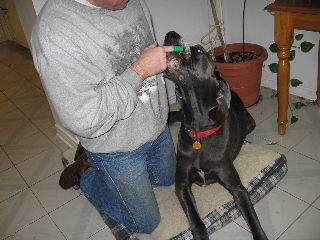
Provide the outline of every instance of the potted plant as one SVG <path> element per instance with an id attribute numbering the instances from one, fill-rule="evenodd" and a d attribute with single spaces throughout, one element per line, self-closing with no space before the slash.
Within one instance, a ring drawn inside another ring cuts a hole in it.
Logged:
<path id="1" fill-rule="evenodd" d="M 243 23 L 243 42 L 241 43 L 226 44 L 223 39 L 221 26 L 221 22 L 218 17 L 214 0 L 210 0 L 212 15 L 214 20 L 218 38 L 222 46 L 209 49 L 209 54 L 213 57 L 217 67 L 230 86 L 230 88 L 238 94 L 246 107 L 248 107 L 254 104 L 259 100 L 261 81 L 263 62 L 269 57 L 266 49 L 260 45 L 248 43 L 244 43 L 244 25 Z M 243 22 L 244 23 L 245 7 L 247 1 L 244 1 Z"/>

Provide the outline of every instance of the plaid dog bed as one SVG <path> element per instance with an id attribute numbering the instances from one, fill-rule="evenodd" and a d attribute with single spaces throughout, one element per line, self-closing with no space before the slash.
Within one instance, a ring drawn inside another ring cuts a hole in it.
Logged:
<path id="1" fill-rule="evenodd" d="M 251 198 L 251 201 L 255 204 L 270 192 L 285 175 L 288 169 L 287 166 L 287 161 L 284 155 L 281 155 L 263 147 L 249 143 L 245 143 L 239 155 L 243 158 L 247 158 L 247 155 L 254 154 L 258 154 L 260 157 L 255 157 L 251 163 L 248 163 L 243 167 L 248 170 L 239 171 L 236 165 L 236 162 L 241 160 L 236 159 L 235 164 L 244 185 L 246 185 L 242 178 L 242 171 L 248 171 L 251 169 L 246 166 L 251 166 L 252 162 L 261 160 L 258 159 L 262 157 L 268 158 L 267 154 L 271 153 L 271 158 L 267 165 L 260 170 L 248 183 L 247 188 Z M 206 226 L 209 234 L 211 234 L 237 218 L 241 215 L 234 203 L 234 201 L 230 199 L 206 214 L 202 219 Z M 110 229 L 117 240 L 123 240 L 132 239 L 136 240 L 143 239 L 161 239 L 184 240 L 193 239 L 192 234 L 188 226 L 180 232 L 169 237 L 158 236 L 154 236 L 147 234 L 138 234 L 131 231 L 124 226 L 116 222 L 112 219 L 102 214 L 100 214 L 105 223 Z M 172 194 L 172 198 L 176 198 L 173 189 Z M 255 153 L 250 150 L 256 148 Z M 242 166 L 241 161 L 237 165 Z M 161 203 L 159 203 L 159 208 L 161 207 Z M 174 189 L 174 185 L 170 188 Z"/>

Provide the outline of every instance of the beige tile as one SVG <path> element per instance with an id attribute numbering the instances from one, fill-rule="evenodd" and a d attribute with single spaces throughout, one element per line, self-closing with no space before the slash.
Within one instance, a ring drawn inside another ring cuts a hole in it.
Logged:
<path id="1" fill-rule="evenodd" d="M 19 69 L 21 67 L 23 68 L 25 65 L 29 63 L 29 58 L 22 55 L 22 54 L 13 52 L 11 58 L 7 58 L 3 60 L 3 63 L 7 65 L 10 68 L 14 70 Z"/>
<path id="2" fill-rule="evenodd" d="M 11 69 L 9 68 L 5 65 L 5 64 L 0 61 L 0 75 L 1 77 L 1 72 L 6 71 Z M 0 52 L 1 54 L 1 49 Z"/>
<path id="3" fill-rule="evenodd" d="M 13 122 L 18 122 L 28 120 L 26 116 L 20 111 L 18 109 L 16 110 L 11 112 L 4 115 L 0 115 L 0 127 L 2 123 Z"/>
<path id="4" fill-rule="evenodd" d="M 280 182 L 277 187 L 298 198 L 310 204 L 314 202 L 318 198 L 320 194 L 320 163 L 314 160 L 292 151 L 291 151 L 286 155 L 288 167 L 288 171 L 284 178 Z"/>
<path id="5" fill-rule="evenodd" d="M 278 98 L 274 95 L 277 94 L 277 91 L 269 88 L 263 87 L 261 87 L 261 91 L 260 93 L 262 96 L 262 100 L 259 101 L 257 105 L 263 108 L 268 109 L 275 112 L 278 112 L 278 102 L 277 104 Z M 289 96 L 289 100 L 290 102 L 294 100 L 297 97 L 295 96 L 290 94 Z"/>
<path id="6" fill-rule="evenodd" d="M 44 130 L 43 131 L 43 132 L 54 144 L 56 146 L 62 151 L 69 149 L 69 146 L 56 135 L 56 130 L 55 126 L 52 126 Z"/>
<path id="7" fill-rule="evenodd" d="M 315 129 L 300 142 L 299 143 L 299 144 L 294 147 L 293 150 L 311 158 L 320 162 L 320 126 Z"/>
<path id="8" fill-rule="evenodd" d="M 8 113 L 12 111 L 17 109 L 17 107 L 9 100 L 5 100 L 7 101 L 0 102 L 0 113 L 3 114 L 3 115 Z"/>
<path id="9" fill-rule="evenodd" d="M 64 205 L 60 208 L 49 214 L 53 220 L 57 225 L 67 239 L 75 239 L 79 240 L 86 239 L 106 227 L 102 219 L 98 212 L 88 201 L 83 195 L 79 196 L 79 197 Z"/>
<path id="10" fill-rule="evenodd" d="M 209 238 L 211 240 L 217 240 L 215 239 L 224 240 L 222 239 L 229 240 L 235 239 L 238 240 L 245 240 L 252 239 L 252 234 L 248 231 L 243 228 L 237 224 L 233 222 L 229 223 L 229 224 L 213 233 Z"/>
<path id="11" fill-rule="evenodd" d="M 15 120 L 4 122 L 0 122 L 0 135 L 1 133 L 0 140 L 0 144 L 4 147 L 8 146 L 22 140 L 31 136 L 41 131 L 30 121 L 26 119 L 21 119 L 20 121 L 16 119 L 13 119 Z"/>
<path id="12" fill-rule="evenodd" d="M 4 239 L 37 220 L 46 215 L 46 212 L 36 198 L 29 189 L 28 189 L 0 203 L 0 224 L 1 228 L 0 235 L 0 239 Z M 32 239 L 25 235 L 23 239 Z"/>
<path id="13" fill-rule="evenodd" d="M 320 211 L 320 195 L 319 198 L 311 205 L 319 209 Z"/>
<path id="14" fill-rule="evenodd" d="M 40 132 L 33 135 L 18 142 L 4 147 L 5 152 L 6 152 L 10 159 L 14 164 L 17 164 L 46 150 L 54 146 L 53 143 L 42 133 Z"/>
<path id="15" fill-rule="evenodd" d="M 65 240 L 64 236 L 62 234 L 57 227 L 50 218 L 49 216 L 45 216 L 32 223 L 8 238 L 6 240 L 28 239 L 50 240 Z"/>
<path id="16" fill-rule="evenodd" d="M 15 97 L 15 96 L 19 96 L 21 94 L 28 92 L 28 91 L 38 89 L 35 85 L 24 79 L 20 81 L 10 88 L 6 89 L 2 91 L 7 97 L 11 99 Z"/>
<path id="17" fill-rule="evenodd" d="M 260 123 L 274 114 L 275 114 L 275 112 L 266 108 L 264 108 L 259 105 L 254 105 L 248 108 L 247 109 L 250 114 L 251 114 L 254 119 L 256 123 L 256 125 L 260 124 Z"/>
<path id="18" fill-rule="evenodd" d="M 90 237 L 88 238 L 91 240 L 114 240 L 116 239 L 113 235 L 111 231 L 108 227 L 107 227 L 103 229 L 97 233 L 96 233 Z"/>
<path id="19" fill-rule="evenodd" d="M 22 75 L 24 75 L 24 73 L 28 73 L 29 71 L 33 71 L 30 69 L 34 69 L 34 65 L 32 59 L 28 57 L 21 55 L 20 55 L 23 60 L 18 64 L 12 65 L 11 68 L 15 70 L 17 72 Z"/>
<path id="20" fill-rule="evenodd" d="M 30 116 L 30 120 L 41 130 L 44 130 L 55 125 L 55 121 L 51 112 L 51 110 L 49 110 L 44 112 L 43 112 L 31 117 Z"/>
<path id="21" fill-rule="evenodd" d="M 296 98 L 298 99 L 292 102 L 302 102 L 306 104 L 308 106 L 305 106 L 299 109 L 295 109 L 293 112 L 294 114 L 299 120 L 307 122 L 314 125 L 319 126 L 320 124 L 320 107 L 315 104 L 316 103 L 310 100 L 302 100 L 298 98 Z M 292 105 L 293 110 L 294 109 L 294 105 Z"/>
<path id="22" fill-rule="evenodd" d="M 16 86 L 17 85 L 26 81 L 22 76 L 15 72 L 11 70 L 9 71 L 8 71 L 0 73 L 1 80 L 0 81 L 0 90 L 3 91 Z"/>
<path id="23" fill-rule="evenodd" d="M 9 158 L 6 154 L 2 148 L 1 146 L 0 149 L 0 172 L 2 172 L 12 167 L 13 165 Z"/>
<path id="24" fill-rule="evenodd" d="M 0 93 L 0 103 L 8 100 L 8 97 L 6 96 L 1 92 Z"/>
<path id="25" fill-rule="evenodd" d="M 21 112 L 29 118 L 29 119 L 38 115 L 44 112 L 49 111 L 50 111 L 50 107 L 48 103 L 48 101 L 45 101 L 47 100 L 42 98 L 36 100 L 31 103 L 24 105 L 20 108 Z"/>
<path id="26" fill-rule="evenodd" d="M 251 133 L 247 135 L 246 140 L 252 143 L 253 143 L 257 144 L 274 151 L 279 153 L 281 154 L 285 154 L 290 151 L 290 149 L 283 147 L 276 143 L 274 143 L 268 140 L 266 140 L 262 138 Z"/>
<path id="27" fill-rule="evenodd" d="M 62 171 L 58 171 L 60 172 L 54 174 L 40 182 L 39 182 L 31 187 L 32 190 L 37 198 L 41 203 L 44 208 L 47 210 L 45 211 L 51 212 L 57 209 L 67 203 L 80 196 L 81 192 L 81 190 L 74 190 L 73 188 L 66 190 L 62 189 L 59 184 L 59 179 Z M 62 165 L 61 161 L 60 160 L 59 163 L 61 167 Z"/>
<path id="28" fill-rule="evenodd" d="M 29 104 L 35 101 L 40 100 L 46 101 L 46 97 L 44 92 L 41 90 L 37 88 L 36 88 L 29 91 L 19 95 L 11 99 L 14 104 L 19 108 L 22 108 L 24 105 Z"/>
<path id="29" fill-rule="evenodd" d="M 32 185 L 63 169 L 63 166 L 61 162 L 61 155 L 62 151 L 56 147 L 53 147 L 40 153 L 16 165 L 17 170 L 18 170 L 24 179 L 28 184 L 28 185 Z"/>
<path id="30" fill-rule="evenodd" d="M 275 187 L 272 191 L 255 205 L 255 209 L 260 220 L 261 225 L 269 239 L 276 239 L 297 219 L 309 206 L 308 204 Z M 248 229 L 248 227 L 242 216 L 234 221 L 239 224 L 246 229 Z"/>
<path id="31" fill-rule="evenodd" d="M 31 59 L 28 63 L 28 64 L 29 65 L 24 68 L 20 68 L 16 70 L 18 73 L 28 80 L 32 82 L 39 78 L 38 72 L 36 70 L 33 64 L 33 62 Z"/>
<path id="32" fill-rule="evenodd" d="M 272 116 L 266 119 L 256 126 L 252 133 L 253 134 L 267 140 L 271 142 L 277 142 L 280 146 L 291 149 L 293 147 L 297 144 L 310 133 L 314 130 L 315 126 L 309 123 L 302 121 L 298 121 L 297 123 L 290 125 L 289 123 L 287 126 L 287 131 L 285 135 L 279 135 L 278 133 L 277 114 L 273 114 Z"/>
<path id="33" fill-rule="evenodd" d="M 312 239 L 319 239 L 320 233 L 319 223 L 320 217 L 320 210 L 312 207 L 311 207 L 301 215 L 298 220 L 294 222 L 284 234 L 280 236 L 279 240 L 293 240 Z"/>
<path id="34" fill-rule="evenodd" d="M 28 73 L 28 75 L 24 74 L 26 75 L 23 75 L 27 80 L 36 86 L 42 89 L 43 89 L 42 83 L 40 78 L 37 72 L 35 71 L 37 70 L 33 70 L 36 72 Z"/>
<path id="35" fill-rule="evenodd" d="M 0 198 L 0 202 L 1 202 L 9 198 L 27 188 L 28 186 L 15 168 L 10 168 L 0 173 L 0 193 L 1 191 Z"/>

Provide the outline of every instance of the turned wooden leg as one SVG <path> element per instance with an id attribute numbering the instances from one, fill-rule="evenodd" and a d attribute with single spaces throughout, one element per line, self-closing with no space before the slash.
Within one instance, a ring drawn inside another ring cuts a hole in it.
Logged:
<path id="1" fill-rule="evenodd" d="M 278 95 L 278 133 L 283 136 L 286 132 L 286 125 L 288 121 L 287 118 L 288 105 L 289 91 L 290 68 L 290 64 L 288 58 L 290 57 L 289 46 L 278 46 L 279 50 L 278 55 L 279 60 L 278 65 L 278 79 L 277 83 Z"/>
<path id="2" fill-rule="evenodd" d="M 279 60 L 278 65 L 277 81 L 278 95 L 278 133 L 283 136 L 286 132 L 287 117 L 288 105 L 289 90 L 290 68 L 290 64 L 288 59 L 290 56 L 290 47 L 293 41 L 293 36 L 294 32 L 292 27 L 290 25 L 289 17 L 289 13 L 285 12 L 275 12 L 275 34 L 274 38 L 279 50 L 278 55 Z"/>
<path id="3" fill-rule="evenodd" d="M 318 59 L 318 77 L 317 90 L 316 95 L 317 93 L 317 105 L 320 106 L 320 41 L 319 39 L 319 44 Z"/>

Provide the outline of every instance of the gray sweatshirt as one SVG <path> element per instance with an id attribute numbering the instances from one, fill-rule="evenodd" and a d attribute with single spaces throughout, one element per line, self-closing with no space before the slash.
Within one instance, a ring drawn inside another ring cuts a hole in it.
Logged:
<path id="1" fill-rule="evenodd" d="M 154 42 L 154 34 L 150 15 L 144 0 L 131 0 L 125 9 L 116 11 L 86 6 L 74 0 L 47 0 L 37 19 L 33 29 L 31 40 L 31 48 L 35 66 L 40 75 L 46 94 L 51 101 L 62 122 L 63 126 L 75 133 L 79 138 L 83 146 L 91 152 L 104 153 L 135 150 L 146 142 L 155 140 L 164 129 L 167 121 L 168 105 L 165 84 L 161 74 L 141 80 L 138 74 L 128 67 L 139 57 L 142 50 Z"/>

